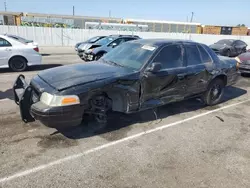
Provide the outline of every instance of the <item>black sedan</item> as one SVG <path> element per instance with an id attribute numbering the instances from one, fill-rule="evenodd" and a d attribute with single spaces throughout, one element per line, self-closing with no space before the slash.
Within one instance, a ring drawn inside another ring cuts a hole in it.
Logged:
<path id="1" fill-rule="evenodd" d="M 78 51 L 78 47 L 81 45 L 88 44 L 92 44 L 105 37 L 107 36 L 96 36 L 94 37 L 93 37 L 84 42 L 80 42 L 75 45 L 75 50 Z"/>
<path id="2" fill-rule="evenodd" d="M 41 121 L 45 125 L 52 127 L 79 125 L 83 119 L 83 114 L 90 114 L 95 116 L 96 120 L 102 123 L 106 122 L 107 111 L 116 111 L 126 113 L 131 113 L 153 108 L 170 103 L 183 100 L 192 97 L 202 97 L 207 105 L 214 105 L 220 102 L 225 87 L 236 83 L 238 76 L 238 64 L 235 59 L 223 57 L 219 58 L 210 48 L 205 45 L 189 41 L 179 40 L 136 40 L 122 44 L 107 54 L 98 61 L 89 63 L 69 65 L 45 70 L 39 73 L 27 84 L 23 75 L 18 76 L 13 88 L 16 102 L 20 107 L 21 115 L 22 119 L 26 122 L 32 121 L 36 119 Z"/>
<path id="3" fill-rule="evenodd" d="M 227 39 L 222 39 L 224 40 L 219 40 L 219 41 L 209 46 L 212 50 L 213 50 L 219 55 L 231 57 L 233 57 L 237 56 L 242 53 L 246 52 L 246 49 L 248 45 L 243 41 L 239 40 Z"/>

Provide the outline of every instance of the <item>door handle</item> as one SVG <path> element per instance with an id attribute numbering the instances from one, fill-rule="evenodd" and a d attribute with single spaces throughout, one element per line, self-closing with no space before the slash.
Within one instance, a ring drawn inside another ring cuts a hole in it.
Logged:
<path id="1" fill-rule="evenodd" d="M 8 48 L 4 49 L 7 51 L 11 51 L 12 50 Z"/>
<path id="2" fill-rule="evenodd" d="M 186 75 L 186 73 L 182 74 L 179 74 L 177 75 L 179 79 L 184 79 Z"/>

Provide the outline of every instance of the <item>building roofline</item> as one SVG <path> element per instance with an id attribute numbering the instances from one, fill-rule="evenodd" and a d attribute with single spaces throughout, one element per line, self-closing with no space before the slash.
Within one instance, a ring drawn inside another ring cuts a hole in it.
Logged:
<path id="1" fill-rule="evenodd" d="M 137 22 L 141 22 L 154 23 L 163 23 L 176 24 L 191 25 L 201 25 L 200 23 L 190 22 L 178 22 L 174 21 L 158 20 L 153 20 L 137 19 L 124 19 L 124 21 L 130 21 L 134 22 L 133 21 Z"/>

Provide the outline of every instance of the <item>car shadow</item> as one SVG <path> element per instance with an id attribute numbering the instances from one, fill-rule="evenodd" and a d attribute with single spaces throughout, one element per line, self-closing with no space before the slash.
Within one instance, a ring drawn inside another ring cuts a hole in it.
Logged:
<path id="1" fill-rule="evenodd" d="M 43 64 L 41 65 L 36 65 L 28 67 L 26 71 L 23 72 L 26 73 L 24 72 L 34 71 L 39 71 L 48 69 L 60 66 L 62 66 L 62 64 Z M 7 68 L 2 68 L 4 69 L 0 69 L 0 73 L 14 73 L 11 69 Z"/>
<path id="2" fill-rule="evenodd" d="M 0 100 L 5 99 L 7 99 L 14 100 L 14 96 L 12 90 L 13 89 L 8 89 L 5 91 L 0 91 Z"/>
<path id="3" fill-rule="evenodd" d="M 81 125 L 74 127 L 70 127 L 62 129 L 56 129 L 58 130 L 51 135 L 62 133 L 61 134 L 70 139 L 79 139 L 91 137 L 97 135 L 110 141 L 112 141 L 126 137 L 127 133 L 132 127 L 131 125 L 139 123 L 146 123 L 150 124 L 153 123 L 152 121 L 156 120 L 156 114 L 157 116 L 157 120 L 161 121 L 161 119 L 178 114 L 204 109 L 208 110 L 213 110 L 221 107 L 217 106 L 206 106 L 201 100 L 197 99 L 191 99 L 180 102 L 174 103 L 159 107 L 155 110 L 149 110 L 128 115 L 120 113 L 112 113 L 106 125 L 101 125 L 94 121 L 93 118 L 86 116 L 83 123 Z M 247 93 L 246 90 L 235 87 L 227 87 L 225 93 L 221 103 L 222 104 L 230 100 L 241 96 Z"/>
<path id="4" fill-rule="evenodd" d="M 45 54 L 41 54 L 41 56 L 51 56 L 51 54 L 49 54 L 43 53 Z"/>

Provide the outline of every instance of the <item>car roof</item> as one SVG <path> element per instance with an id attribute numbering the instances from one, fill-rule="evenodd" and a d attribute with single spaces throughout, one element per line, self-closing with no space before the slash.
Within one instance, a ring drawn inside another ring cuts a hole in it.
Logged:
<path id="1" fill-rule="evenodd" d="M 110 35 L 107 37 L 114 37 L 119 38 L 126 37 L 137 38 L 141 38 L 139 36 L 135 35 Z"/>
<path id="2" fill-rule="evenodd" d="M 177 39 L 138 39 L 140 40 L 131 41 L 131 42 L 143 44 L 151 45 L 159 47 L 163 45 L 176 43 L 178 42 L 181 43 L 179 42 L 191 43 L 196 44 L 198 43 L 191 40 Z"/>

